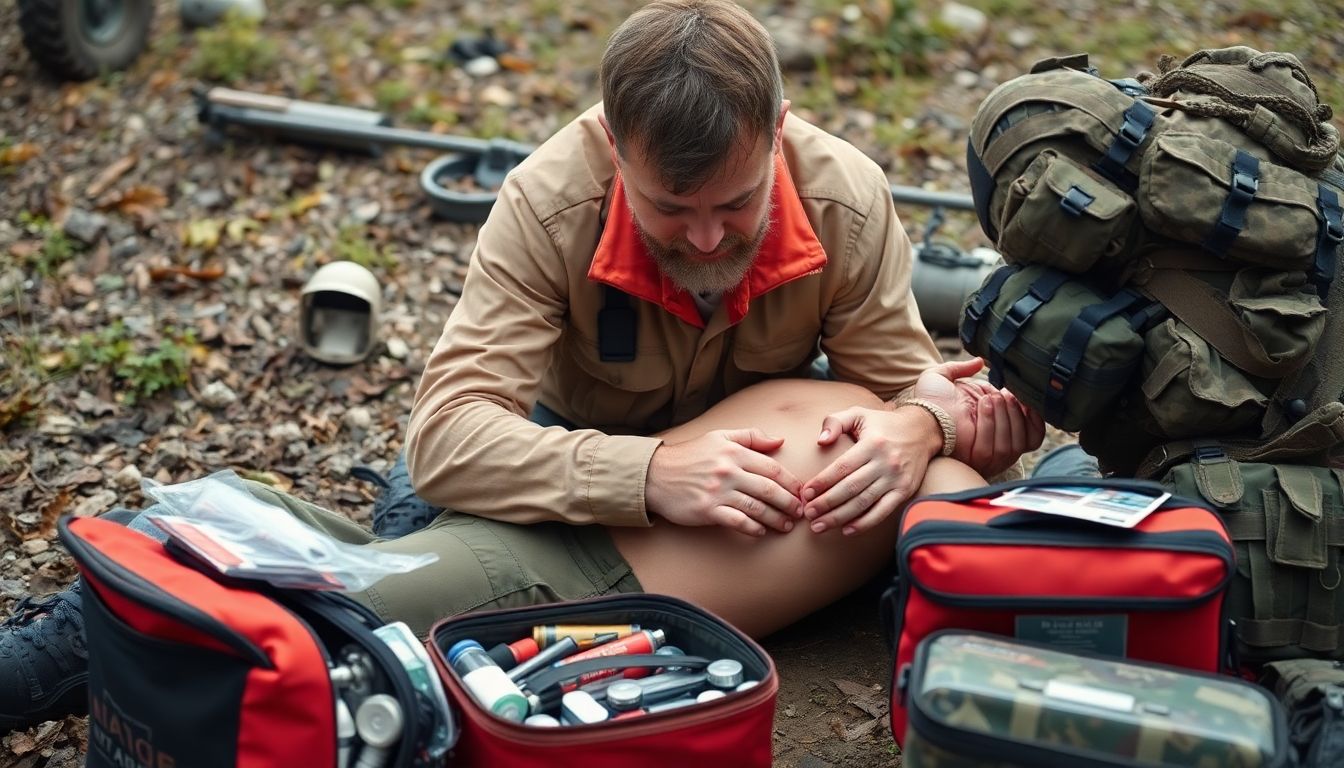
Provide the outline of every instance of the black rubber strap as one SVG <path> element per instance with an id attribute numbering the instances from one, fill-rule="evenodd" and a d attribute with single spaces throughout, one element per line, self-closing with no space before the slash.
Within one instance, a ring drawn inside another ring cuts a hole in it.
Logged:
<path id="1" fill-rule="evenodd" d="M 1136 152 L 1146 137 L 1156 119 L 1157 112 L 1145 102 L 1137 100 L 1123 113 L 1123 121 L 1114 139 L 1103 156 L 1093 165 L 1094 169 L 1116 184 L 1131 190 L 1137 186 L 1137 180 L 1132 172 L 1127 170 L 1126 165 Z"/>
<path id="2" fill-rule="evenodd" d="M 604 362 L 633 362 L 636 357 L 637 327 L 637 315 L 627 294 L 609 285 L 603 284 L 604 306 L 598 313 L 598 343 L 600 360 Z"/>
<path id="3" fill-rule="evenodd" d="M 1027 292 L 1012 305 L 990 342 L 989 359 L 990 365 L 989 376 L 991 384 L 996 387 L 1004 387 L 1004 355 L 1009 347 L 1018 337 L 1022 329 L 1037 311 L 1052 298 L 1060 286 L 1070 278 L 1068 274 L 1055 270 L 1048 270 L 1029 286 Z"/>
<path id="4" fill-rule="evenodd" d="M 1259 159 L 1238 148 L 1231 170 L 1231 184 L 1218 220 L 1202 245 L 1208 251 L 1221 258 L 1225 258 L 1230 247 L 1246 225 L 1246 213 L 1258 190 L 1259 178 Z"/>
<path id="5" fill-rule="evenodd" d="M 998 233 L 990 215 L 990 202 L 996 187 L 995 180 L 977 153 L 970 139 L 968 139 L 966 156 L 969 182 L 972 190 L 972 197 L 978 219 L 983 231 L 992 242 L 998 242 Z"/>
<path id="6" fill-rule="evenodd" d="M 1020 271 L 1020 267 L 1011 265 L 997 268 L 989 280 L 974 296 L 966 306 L 960 328 L 960 339 L 964 347 L 969 348 L 978 333 L 983 316 L 988 309 L 998 298 L 1008 278 Z"/>
<path id="7" fill-rule="evenodd" d="M 1331 186 L 1319 184 L 1317 204 L 1322 217 L 1322 221 L 1318 237 L 1314 264 L 1310 276 L 1311 282 L 1316 285 L 1319 297 L 1325 302 L 1335 271 L 1338 248 L 1344 240 L 1344 211 L 1341 207 L 1337 193 Z"/>
<path id="8" fill-rule="evenodd" d="M 1062 423 L 1068 394 L 1079 365 L 1083 359 L 1092 335 L 1107 320 L 1145 299 L 1141 295 L 1129 290 L 1121 290 L 1106 301 L 1086 307 L 1070 324 L 1066 330 L 1051 367 L 1050 374 L 1044 393 L 1044 417 L 1049 423 Z"/>

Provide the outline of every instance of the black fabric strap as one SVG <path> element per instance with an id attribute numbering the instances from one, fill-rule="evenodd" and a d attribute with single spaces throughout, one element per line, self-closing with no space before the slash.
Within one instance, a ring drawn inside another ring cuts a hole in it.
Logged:
<path id="1" fill-rule="evenodd" d="M 989 376 L 991 383 L 996 387 L 1004 387 L 1004 355 L 1037 310 L 1051 299 L 1061 285 L 1069 279 L 1068 274 L 1055 270 L 1048 270 L 1030 285 L 1026 293 L 1014 302 L 1001 324 L 990 341 L 989 360 L 990 364 Z"/>
<path id="2" fill-rule="evenodd" d="M 1322 221 L 1318 237 L 1315 258 L 1310 277 L 1312 283 L 1316 285 L 1318 294 L 1322 301 L 1326 300 L 1330 284 L 1334 277 L 1338 247 L 1344 240 L 1344 211 L 1341 207 L 1337 193 L 1333 188 L 1324 184 L 1319 184 L 1317 204 L 1322 217 Z"/>
<path id="3" fill-rule="evenodd" d="M 598 313 L 598 343 L 600 360 L 604 362 L 633 362 L 636 357 L 637 325 L 637 315 L 627 294 L 609 285 L 603 284 L 604 306 Z"/>
<path id="4" fill-rule="evenodd" d="M 1099 326 L 1112 317 L 1126 310 L 1144 299 L 1141 295 L 1127 289 L 1120 291 L 1104 302 L 1088 306 L 1072 320 L 1065 332 L 1059 348 L 1051 367 L 1050 374 L 1044 393 L 1044 418 L 1050 423 L 1060 423 L 1063 419 L 1066 402 L 1073 378 L 1084 356 L 1090 339 Z"/>
<path id="5" fill-rule="evenodd" d="M 1259 159 L 1238 148 L 1231 170 L 1232 175 L 1230 187 L 1218 220 L 1202 245 L 1208 251 L 1221 258 L 1225 258 L 1229 249 L 1246 224 L 1246 213 L 1258 190 L 1259 178 Z"/>
<path id="6" fill-rule="evenodd" d="M 996 270 L 985 285 L 976 293 L 966 307 L 960 330 L 960 337 L 963 347 L 969 348 L 978 333 L 979 327 L 984 314 L 998 298 L 1003 286 L 1010 277 L 1020 271 L 1019 266 L 1003 266 Z"/>
<path id="7" fill-rule="evenodd" d="M 1093 168 L 1116 184 L 1128 189 L 1132 189 L 1138 185 L 1134 175 L 1124 167 L 1133 156 L 1146 137 L 1156 118 L 1157 112 L 1145 102 L 1137 100 L 1123 113 L 1123 122 L 1105 155 L 1094 164 Z"/>
<path id="8" fill-rule="evenodd" d="M 967 149 L 967 166 L 969 181 L 972 191 L 972 198 L 979 223 L 987 237 L 993 242 L 997 242 L 998 234 L 990 215 L 990 202 L 996 186 L 994 179 L 976 151 L 972 141 L 968 138 Z"/>

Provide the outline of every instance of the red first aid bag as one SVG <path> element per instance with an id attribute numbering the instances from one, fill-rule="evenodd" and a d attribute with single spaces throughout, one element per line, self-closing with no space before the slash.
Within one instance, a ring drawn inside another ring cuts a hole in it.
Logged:
<path id="1" fill-rule="evenodd" d="M 1234 549 L 1225 526 L 1214 511 L 1200 502 L 1173 496 L 1131 529 L 991 503 L 1013 489 L 1039 489 L 1066 497 L 1100 490 L 1131 491 L 1155 498 L 1166 492 L 1158 484 L 1141 481 L 1083 478 L 1041 478 L 916 499 L 904 512 L 897 547 L 897 577 L 882 599 L 883 623 L 895 641 L 893 675 L 908 667 L 922 638 L 943 629 L 975 630 L 1080 651 L 1161 663 L 1215 673 L 1229 663 L 1224 657 L 1228 630 L 1223 614 L 1223 596 L 1234 571 Z M 907 731 L 904 701 L 893 693 L 890 730 L 899 738 Z M 892 692 L 901 690 L 901 681 L 893 679 Z"/>
<path id="2" fill-rule="evenodd" d="M 350 765 L 367 749 L 342 729 L 341 700 L 350 714 L 358 712 L 361 701 L 373 698 L 402 712 L 396 742 L 380 748 L 378 765 L 387 768 L 439 765 L 426 753 L 434 716 L 393 649 L 373 633 L 383 622 L 368 609 L 337 593 L 274 589 L 257 581 L 227 580 L 181 551 L 106 519 L 64 517 L 58 523 L 60 538 L 75 560 L 83 580 L 82 603 L 89 659 L 89 726 L 87 767 L 100 768 L 190 766 L 194 768 L 281 768 Z M 336 663 L 359 664 L 358 684 L 339 692 L 332 673 Z"/>
<path id="3" fill-rule="evenodd" d="M 778 680 L 773 660 L 757 643 L 715 615 L 674 597 L 652 594 L 610 596 L 558 604 L 459 615 L 439 622 L 430 633 L 429 649 L 455 709 L 462 714 L 460 739 L 450 757 L 450 765 L 508 768 L 650 768 L 657 766 L 700 768 L 767 768 L 772 760 L 771 741 Z M 646 631 L 661 630 L 667 644 L 683 650 L 683 656 L 615 656 L 547 670 L 524 678 L 523 691 L 536 697 L 534 707 L 555 714 L 561 686 L 572 687 L 573 675 L 632 664 L 649 669 L 676 659 L 689 674 L 705 668 L 709 662 L 728 658 L 740 662 L 743 680 L 757 683 L 743 690 L 726 690 L 723 697 L 658 713 L 629 715 L 594 723 L 541 727 L 516 723 L 491 713 L 470 693 L 448 659 L 448 651 L 461 641 L 474 640 L 486 649 L 532 637 L 535 626 L 636 624 Z"/>

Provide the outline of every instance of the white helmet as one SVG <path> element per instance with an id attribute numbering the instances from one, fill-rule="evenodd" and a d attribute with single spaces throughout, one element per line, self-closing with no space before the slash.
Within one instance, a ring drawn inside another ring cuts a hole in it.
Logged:
<path id="1" fill-rule="evenodd" d="M 333 364 L 351 364 L 364 359 L 372 349 L 376 336 L 376 325 L 381 308 L 381 291 L 377 278 L 366 268 L 352 261 L 336 261 L 319 268 L 303 287 L 301 295 L 299 336 L 305 352 L 316 360 Z"/>

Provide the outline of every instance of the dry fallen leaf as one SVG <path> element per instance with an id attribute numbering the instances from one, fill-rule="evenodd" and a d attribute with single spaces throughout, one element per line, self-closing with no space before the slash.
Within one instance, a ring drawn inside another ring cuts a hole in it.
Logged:
<path id="1" fill-rule="evenodd" d="M 206 282 L 217 280 L 224 276 L 225 270 L 220 267 L 214 267 L 202 269 L 194 269 L 186 267 L 169 265 L 171 266 L 151 267 L 149 271 L 150 277 L 154 282 L 159 282 L 170 278 L 179 276 Z"/>
<path id="2" fill-rule="evenodd" d="M 38 145 L 27 142 L 21 142 L 0 150 L 0 166 L 18 166 L 41 155 L 41 149 Z"/>
<path id="3" fill-rule="evenodd" d="M 138 157 L 137 153 L 131 153 L 114 162 L 102 170 L 85 191 L 89 199 L 97 199 L 118 180 L 138 163 Z"/>
<path id="4" fill-rule="evenodd" d="M 223 225 L 219 220 L 211 219 L 202 219 L 188 222 L 184 242 L 187 246 L 201 248 L 208 251 L 213 249 L 218 245 Z"/>

